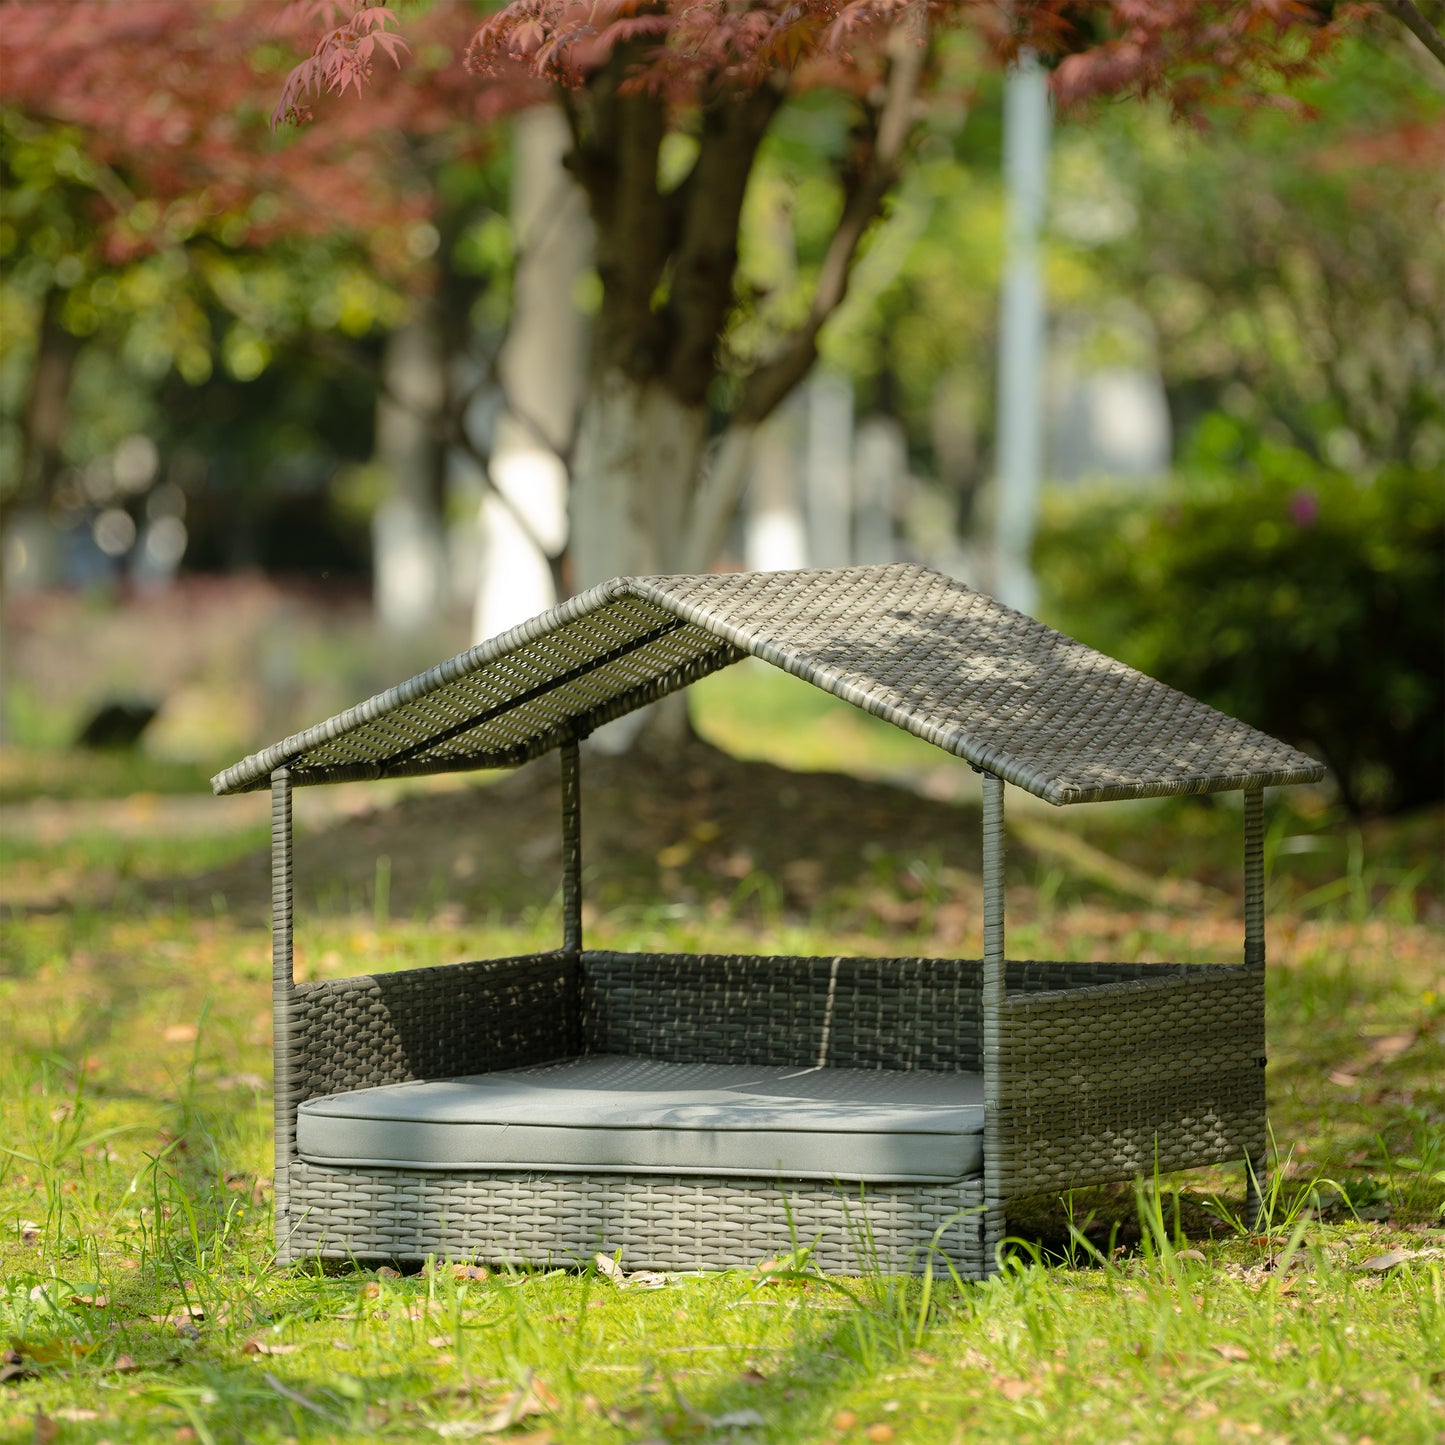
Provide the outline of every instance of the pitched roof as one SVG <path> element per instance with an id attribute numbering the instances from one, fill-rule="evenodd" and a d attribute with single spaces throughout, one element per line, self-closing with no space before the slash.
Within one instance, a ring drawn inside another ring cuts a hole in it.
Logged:
<path id="1" fill-rule="evenodd" d="M 1055 804 L 1317 781 L 1325 770 L 1305 755 L 956 581 L 921 566 L 900 564 L 835 570 L 621 578 L 605 583 L 382 694 L 239 762 L 211 780 L 218 795 L 264 787 L 272 770 L 285 764 L 298 784 L 518 765 L 751 653 Z"/>

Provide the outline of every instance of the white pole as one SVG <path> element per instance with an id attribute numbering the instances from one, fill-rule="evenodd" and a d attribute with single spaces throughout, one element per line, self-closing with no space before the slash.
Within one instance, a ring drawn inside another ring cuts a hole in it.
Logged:
<path id="1" fill-rule="evenodd" d="M 1044 302 L 1040 256 L 1040 238 L 1046 201 L 1050 114 L 1046 76 L 1032 52 L 1026 51 L 1009 74 L 1005 95 L 1003 163 L 1008 199 L 1008 253 L 1002 287 L 999 350 L 995 532 L 995 591 L 1000 600 L 1025 612 L 1033 612 L 1038 596 L 1030 562 L 1042 459 L 1042 386 L 1044 339 Z"/>

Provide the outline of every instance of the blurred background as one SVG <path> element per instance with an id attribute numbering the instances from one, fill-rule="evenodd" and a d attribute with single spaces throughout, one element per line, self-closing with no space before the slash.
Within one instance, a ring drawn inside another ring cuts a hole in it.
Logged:
<path id="1" fill-rule="evenodd" d="M 1445 74 L 1403 33 L 1364 25 L 1295 97 L 1309 109 L 1215 110 L 1196 126 L 1135 102 L 1052 117 L 1039 73 L 990 71 L 960 38 L 949 60 L 966 78 L 930 105 L 902 179 L 863 240 L 848 292 L 817 334 L 818 361 L 759 426 L 736 426 L 745 379 L 810 304 L 838 224 L 853 98 L 823 86 L 788 101 L 767 132 L 747 187 L 727 341 L 701 403 L 709 465 L 739 478 L 701 561 L 727 569 L 917 560 L 954 575 L 1324 758 L 1332 774 L 1322 805 L 1356 818 L 1427 810 L 1445 797 L 1442 541 L 1445 536 Z M 272 130 L 267 117 L 303 47 L 270 6 L 112 6 L 113 28 L 52 26 L 38 62 L 12 48 L 0 85 L 0 491 L 4 648 L 0 778 L 12 800 L 79 788 L 197 789 L 214 769 L 518 621 L 636 557 L 569 523 L 568 487 L 602 286 L 581 192 L 560 162 L 567 138 L 559 109 L 495 106 L 457 61 L 478 14 L 469 4 L 422 8 L 401 71 L 380 60 L 368 94 L 318 103 L 314 124 Z M 934 766 L 865 739 L 826 756 L 793 737 L 790 682 L 735 673 L 700 690 L 695 721 L 705 736 L 801 766 L 851 765 L 918 777 Z M 659 164 L 687 169 L 687 137 L 669 134 Z"/>

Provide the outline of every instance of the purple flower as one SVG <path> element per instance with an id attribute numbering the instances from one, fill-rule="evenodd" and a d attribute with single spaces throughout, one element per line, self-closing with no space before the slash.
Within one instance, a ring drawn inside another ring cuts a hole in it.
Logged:
<path id="1" fill-rule="evenodd" d="M 1315 491 L 1308 487 L 1302 487 L 1295 490 L 1290 499 L 1289 512 L 1291 519 L 1297 527 L 1306 528 L 1312 526 L 1318 518 L 1319 510 L 1319 500 Z"/>

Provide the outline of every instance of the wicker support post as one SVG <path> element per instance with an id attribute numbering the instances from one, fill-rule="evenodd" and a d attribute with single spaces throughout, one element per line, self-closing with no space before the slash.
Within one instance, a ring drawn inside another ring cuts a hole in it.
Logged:
<path id="1" fill-rule="evenodd" d="M 1244 963 L 1249 966 L 1263 969 L 1265 962 L 1264 903 L 1265 890 L 1264 859 L 1263 790 L 1256 788 L 1243 792 L 1244 818 L 1244 906 L 1245 928 Z"/>
<path id="2" fill-rule="evenodd" d="M 1004 825 L 1003 781 L 987 771 L 982 772 L 983 803 L 982 850 L 984 929 L 982 1002 L 982 1053 L 985 1117 L 984 1144 L 984 1271 L 990 1274 L 996 1270 L 996 1252 L 1004 1231 L 1004 1203 L 998 1168 L 1002 1150 L 999 1080 L 998 1072 L 1001 1043 L 1001 1017 L 1005 994 Z"/>
<path id="3" fill-rule="evenodd" d="M 570 954 L 580 954 L 582 947 L 581 896 L 581 846 L 579 745 L 574 737 L 562 743 L 559 750 L 561 766 L 563 951 Z"/>
<path id="4" fill-rule="evenodd" d="M 273 975 L 274 1120 L 275 1163 L 274 1168 L 275 1233 L 278 1263 L 290 1263 L 292 1226 L 289 1205 L 289 1167 L 295 1151 L 296 1111 L 291 1065 L 291 1023 L 294 994 L 293 948 L 293 855 L 291 781 L 289 769 L 282 767 L 271 773 L 272 801 L 272 953 Z"/>
<path id="5" fill-rule="evenodd" d="M 1263 790 L 1257 786 L 1243 792 L 1244 824 L 1244 916 L 1245 922 L 1244 963 L 1247 968 L 1263 970 L 1265 965 L 1265 906 Z M 1264 1153 L 1248 1157 L 1244 1217 L 1248 1227 L 1256 1230 L 1262 1227 L 1266 1214 L 1265 1200 L 1268 1192 L 1268 1159 Z"/>

